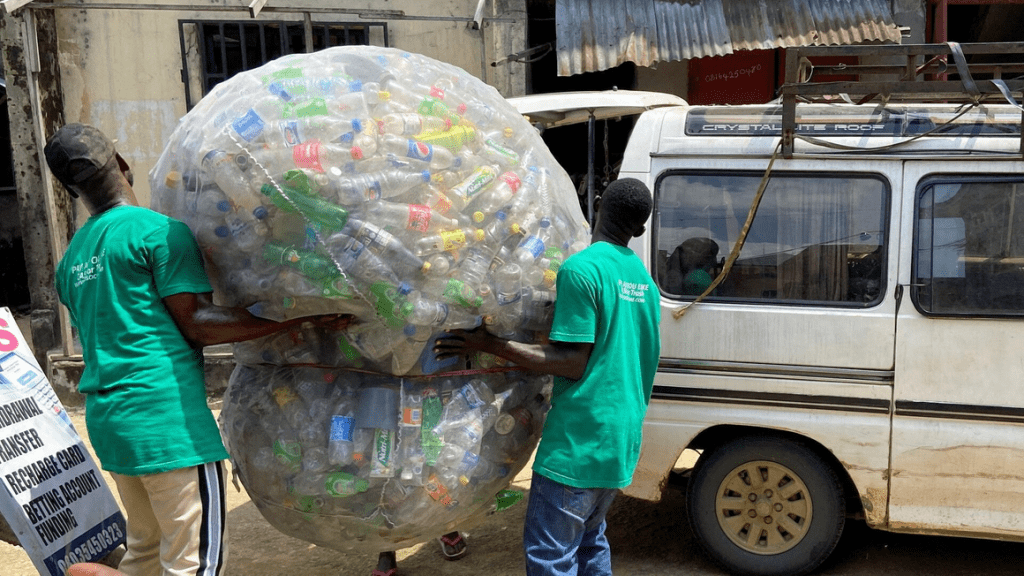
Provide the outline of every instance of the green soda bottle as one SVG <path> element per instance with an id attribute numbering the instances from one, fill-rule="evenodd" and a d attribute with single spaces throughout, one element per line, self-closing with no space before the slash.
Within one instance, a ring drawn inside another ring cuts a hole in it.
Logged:
<path id="1" fill-rule="evenodd" d="M 349 215 L 347 210 L 330 202 L 312 191 L 306 192 L 286 185 L 280 189 L 269 183 L 263 185 L 260 190 L 263 195 L 267 196 L 274 205 L 286 212 L 296 212 L 301 214 L 309 220 L 319 225 L 324 232 L 335 232 L 342 229 L 345 225 Z"/>
<path id="2" fill-rule="evenodd" d="M 339 271 L 333 262 L 329 259 L 313 252 L 271 242 L 264 244 L 263 257 L 269 262 L 294 268 L 307 277 L 315 281 L 325 281 L 339 276 Z"/>

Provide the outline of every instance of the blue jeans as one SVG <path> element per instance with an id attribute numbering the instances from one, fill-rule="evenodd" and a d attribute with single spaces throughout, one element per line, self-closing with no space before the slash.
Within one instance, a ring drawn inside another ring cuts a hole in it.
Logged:
<path id="1" fill-rule="evenodd" d="M 605 534 L 605 516 L 618 491 L 614 489 L 589 489 L 569 487 L 533 472 L 524 529 L 524 548 L 526 559 L 526 572 L 528 576 L 611 576 L 611 556 L 609 544 Z"/>

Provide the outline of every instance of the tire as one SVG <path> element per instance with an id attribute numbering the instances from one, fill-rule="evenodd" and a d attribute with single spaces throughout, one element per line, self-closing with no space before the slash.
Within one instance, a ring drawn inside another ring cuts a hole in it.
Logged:
<path id="1" fill-rule="evenodd" d="M 803 443 L 776 437 L 742 437 L 706 452 L 696 464 L 687 492 L 687 506 L 690 524 L 697 540 L 708 555 L 732 573 L 757 576 L 798 576 L 812 571 L 828 558 L 840 539 L 845 522 L 845 502 L 842 486 L 833 468 Z"/>

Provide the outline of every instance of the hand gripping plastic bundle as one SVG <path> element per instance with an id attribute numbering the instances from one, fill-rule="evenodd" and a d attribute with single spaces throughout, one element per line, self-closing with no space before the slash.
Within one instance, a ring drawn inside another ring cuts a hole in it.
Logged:
<path id="1" fill-rule="evenodd" d="M 551 378 L 515 371 L 491 356 L 437 363 L 428 344 L 446 329 L 478 327 L 525 342 L 541 337 L 550 325 L 558 268 L 565 258 L 586 246 L 590 235 L 572 184 L 533 128 L 492 88 L 458 68 L 418 55 L 376 47 L 344 47 L 282 58 L 217 85 L 180 123 L 150 176 L 154 208 L 186 222 L 197 236 L 219 303 L 248 307 L 254 314 L 278 320 L 324 313 L 354 313 L 359 321 L 342 333 L 330 333 L 307 322 L 297 330 L 235 345 L 236 368 L 222 413 L 223 432 L 244 486 L 265 517 L 284 533 L 332 548 L 377 550 L 407 546 L 471 524 L 495 507 L 495 497 L 519 471 L 538 442 Z"/>

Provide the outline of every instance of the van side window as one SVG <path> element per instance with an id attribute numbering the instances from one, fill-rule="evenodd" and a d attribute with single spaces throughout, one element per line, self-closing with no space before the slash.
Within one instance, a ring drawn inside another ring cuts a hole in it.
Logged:
<path id="1" fill-rule="evenodd" d="M 918 189 L 917 214 L 915 223 L 913 301 L 922 313 L 933 315 L 970 315 L 995 316 L 1024 314 L 1024 180 L 1019 176 L 944 176 L 927 179 Z"/>
<path id="2" fill-rule="evenodd" d="M 708 296 L 708 300 L 864 306 L 880 302 L 885 266 L 885 227 L 890 194 L 887 182 L 878 176 L 831 173 L 795 173 L 773 172 L 744 245 L 728 277 Z M 758 173 L 669 172 L 656 181 L 653 237 L 655 260 L 651 268 L 664 295 L 687 300 L 703 292 L 717 276 L 739 237 L 763 175 Z"/>

